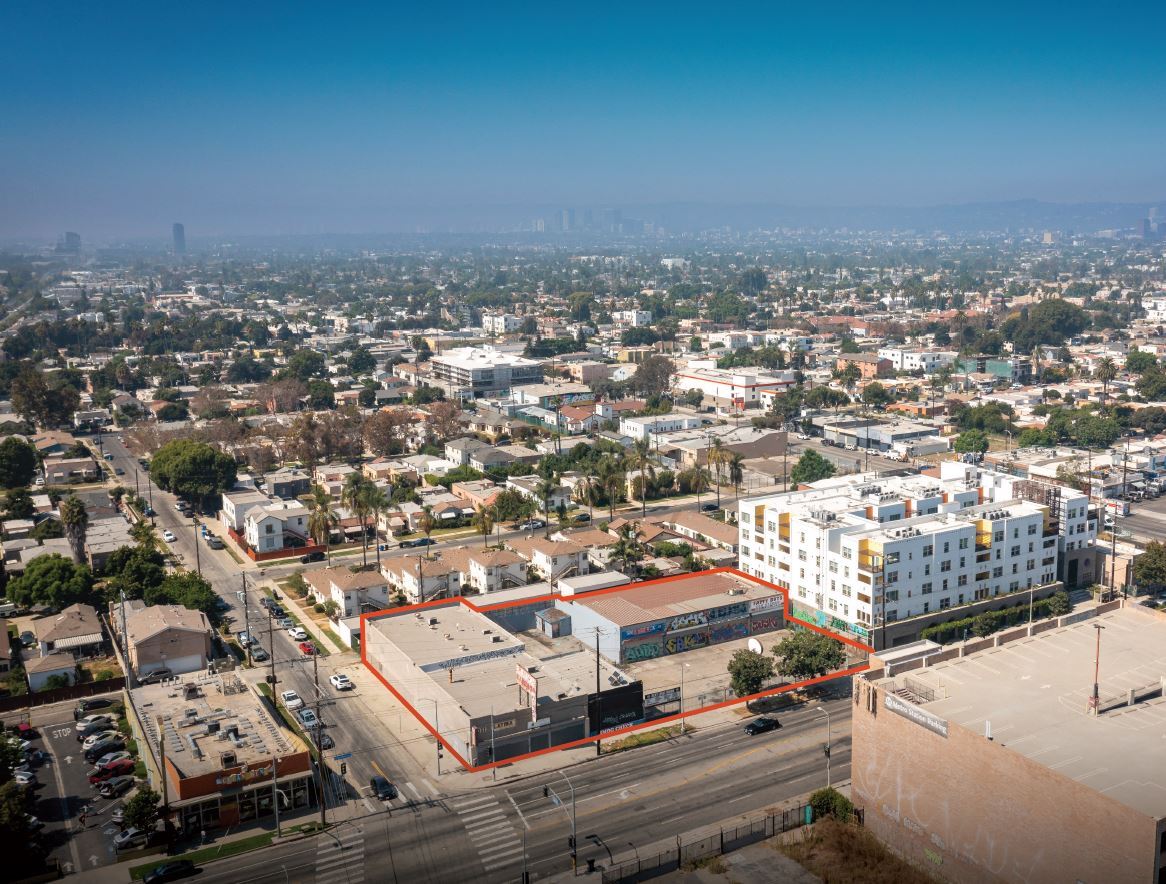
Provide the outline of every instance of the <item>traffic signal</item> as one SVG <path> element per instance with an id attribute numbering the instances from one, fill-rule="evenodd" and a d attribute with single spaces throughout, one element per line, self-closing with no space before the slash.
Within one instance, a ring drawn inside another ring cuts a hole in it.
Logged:
<path id="1" fill-rule="evenodd" d="M 828 758 L 830 757 L 831 749 L 830 745 L 824 745 L 823 748 L 825 757 Z"/>
<path id="2" fill-rule="evenodd" d="M 340 773 L 342 777 L 346 775 L 347 769 L 346 762 L 341 762 L 340 767 Z"/>

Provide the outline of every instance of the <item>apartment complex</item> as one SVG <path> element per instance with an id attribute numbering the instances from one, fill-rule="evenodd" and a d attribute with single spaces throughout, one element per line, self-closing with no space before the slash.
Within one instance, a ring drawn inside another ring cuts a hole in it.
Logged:
<path id="1" fill-rule="evenodd" d="M 1062 587 L 1061 559 L 1068 548 L 1085 550 L 1091 561 L 1097 523 L 1090 520 L 1085 496 L 1069 489 L 1026 482 L 954 462 L 938 477 L 915 475 L 885 477 L 857 474 L 829 479 L 797 491 L 739 502 L 740 568 L 787 590 L 794 614 L 883 648 L 914 641 L 925 626 L 1001 606 L 1001 597 L 1020 592 L 1040 599 Z"/>
<path id="2" fill-rule="evenodd" d="M 431 358 L 434 383 L 446 392 L 450 398 L 469 399 L 508 394 L 512 387 L 526 384 L 541 383 L 543 379 L 541 362 L 488 347 L 458 347 Z"/>
<path id="3" fill-rule="evenodd" d="M 690 366 L 676 372 L 673 383 L 678 391 L 699 391 L 721 411 L 761 408 L 763 394 L 772 394 L 786 391 L 796 383 L 795 372 L 789 371 L 773 374 L 751 371 L 729 370 L 712 367 L 696 367 Z"/>

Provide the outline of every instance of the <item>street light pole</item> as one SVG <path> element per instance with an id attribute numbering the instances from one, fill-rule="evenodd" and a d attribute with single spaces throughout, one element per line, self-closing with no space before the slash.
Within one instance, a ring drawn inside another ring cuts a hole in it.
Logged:
<path id="1" fill-rule="evenodd" d="M 1094 627 L 1096 631 L 1095 670 L 1092 694 L 1089 701 L 1089 708 L 1092 713 L 1096 715 L 1099 709 L 1099 669 L 1100 643 L 1101 631 L 1105 628 L 1103 625 L 1095 623 Z"/>
<path id="2" fill-rule="evenodd" d="M 824 714 L 827 720 L 827 741 L 824 749 L 824 753 L 826 758 L 827 776 L 827 788 L 831 788 L 831 745 L 832 737 L 830 713 L 822 707 L 818 706 L 815 711 Z"/>

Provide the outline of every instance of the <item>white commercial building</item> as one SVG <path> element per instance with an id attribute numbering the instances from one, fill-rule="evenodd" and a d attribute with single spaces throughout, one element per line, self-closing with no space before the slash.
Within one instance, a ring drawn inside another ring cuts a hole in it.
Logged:
<path id="1" fill-rule="evenodd" d="M 500 335 L 518 331 L 521 327 L 523 319 L 512 314 L 486 314 L 481 317 L 484 331 L 492 335 Z"/>
<path id="2" fill-rule="evenodd" d="M 653 435 L 697 428 L 702 425 L 702 420 L 698 416 L 669 413 L 665 415 L 627 417 L 620 419 L 620 432 L 636 440 L 648 439 Z"/>
<path id="3" fill-rule="evenodd" d="M 690 366 L 676 370 L 674 377 L 674 386 L 679 391 L 699 390 L 705 397 L 713 400 L 719 410 L 741 410 L 761 407 L 763 394 L 772 394 L 786 391 L 796 383 L 795 373 L 790 371 L 773 374 L 736 370 L 729 370 L 712 367 L 694 367 Z"/>
<path id="4" fill-rule="evenodd" d="M 887 347 L 878 349 L 877 354 L 879 358 L 889 360 L 894 370 L 908 372 L 921 371 L 925 374 L 932 374 L 945 366 L 953 363 L 957 355 L 954 351 L 939 351 L 923 350 L 893 347 Z"/>
<path id="5" fill-rule="evenodd" d="M 467 399 L 508 394 L 513 386 L 540 383 L 543 379 L 541 362 L 489 347 L 461 347 L 431 358 L 434 384 L 444 390 L 450 398 Z"/>
<path id="6" fill-rule="evenodd" d="M 652 321 L 652 314 L 650 311 L 638 310 L 625 310 L 621 311 L 615 311 L 611 314 L 613 322 L 618 325 L 632 327 L 641 327 L 650 325 Z"/>
<path id="7" fill-rule="evenodd" d="M 739 502 L 740 569 L 787 590 L 794 614 L 883 647 L 917 639 L 919 630 L 935 622 L 1028 601 L 1029 589 L 1038 598 L 1059 589 L 1058 568 L 1067 549 L 1092 549 L 1096 523 L 1089 520 L 1086 496 L 1071 489 L 1027 481 L 954 462 L 939 479 L 921 475 L 880 478 L 866 473 L 828 479 L 802 490 Z M 1025 593 L 1021 599 L 992 601 L 1012 593 Z"/>

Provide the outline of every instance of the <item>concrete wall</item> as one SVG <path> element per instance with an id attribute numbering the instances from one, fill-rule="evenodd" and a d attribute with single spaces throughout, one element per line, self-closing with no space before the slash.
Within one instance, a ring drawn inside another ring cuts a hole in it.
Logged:
<path id="1" fill-rule="evenodd" d="M 884 707 L 883 690 L 862 679 L 856 682 L 853 722 L 852 791 L 855 804 L 865 809 L 865 826 L 893 849 L 942 880 L 970 884 L 992 881 L 1034 884 L 1069 882 L 1153 882 L 1156 878 L 1158 822 L 1007 748 L 951 723 L 946 738 Z"/>

